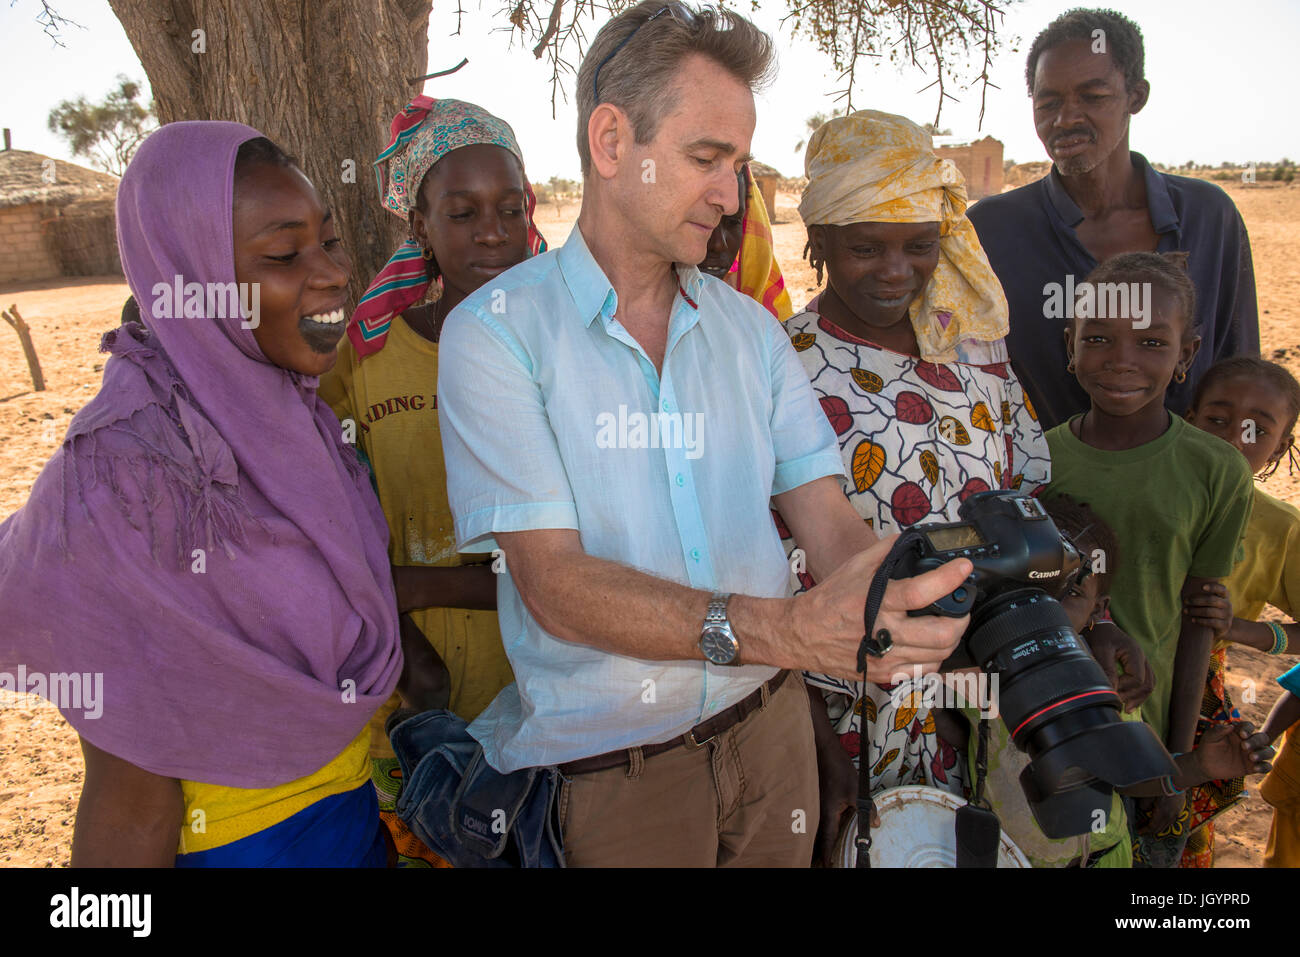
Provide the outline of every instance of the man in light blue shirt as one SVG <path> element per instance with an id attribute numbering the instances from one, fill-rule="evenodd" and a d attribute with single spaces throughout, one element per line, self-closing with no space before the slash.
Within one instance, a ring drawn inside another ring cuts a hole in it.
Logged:
<path id="1" fill-rule="evenodd" d="M 738 209 L 737 171 L 748 157 L 755 116 L 752 88 L 771 71 L 771 40 L 740 16 L 651 1 L 614 18 L 597 34 L 577 79 L 584 198 L 578 224 L 562 249 L 529 260 L 481 287 L 448 316 L 440 351 L 440 414 L 457 545 L 462 551 L 502 550 L 507 564 L 497 589 L 502 637 L 517 678 L 469 728 L 492 766 L 502 771 L 557 764 L 566 778 L 559 801 L 568 864 L 808 865 L 818 822 L 816 762 L 806 694 L 791 668 L 854 676 L 866 589 L 890 542 L 878 543 L 844 497 L 839 447 L 787 336 L 763 307 L 696 269 L 719 218 Z M 913 663 L 934 671 L 956 642 L 967 622 L 904 615 L 955 588 L 971 569 L 963 560 L 889 588 L 879 622 L 895 635 L 895 648 L 867 674 L 878 681 Z M 821 585 L 791 600 L 785 554 L 768 511 L 773 497 Z"/>

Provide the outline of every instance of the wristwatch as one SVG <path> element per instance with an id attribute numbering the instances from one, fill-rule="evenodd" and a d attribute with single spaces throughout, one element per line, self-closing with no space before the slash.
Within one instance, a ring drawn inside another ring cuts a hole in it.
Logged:
<path id="1" fill-rule="evenodd" d="M 701 630 L 700 647 L 706 659 L 717 665 L 736 665 L 739 653 L 739 644 L 727 615 L 727 605 L 731 594 L 715 594 L 712 598 Z"/>

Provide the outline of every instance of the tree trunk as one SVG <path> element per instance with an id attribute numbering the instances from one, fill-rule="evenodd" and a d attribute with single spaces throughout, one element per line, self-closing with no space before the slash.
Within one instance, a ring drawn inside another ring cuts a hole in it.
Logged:
<path id="1" fill-rule="evenodd" d="M 430 0 L 181 0 L 110 0 L 111 8 L 123 26 L 149 78 L 161 123 L 185 120 L 231 120 L 254 126 L 297 160 L 331 210 L 353 263 L 352 294 L 354 304 L 407 229 L 380 204 L 371 163 L 387 143 L 390 119 L 420 89 L 408 80 L 426 72 Z"/>

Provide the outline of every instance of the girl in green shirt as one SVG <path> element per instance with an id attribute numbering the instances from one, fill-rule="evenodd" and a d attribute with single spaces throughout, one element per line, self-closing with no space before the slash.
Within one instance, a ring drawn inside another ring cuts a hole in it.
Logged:
<path id="1" fill-rule="evenodd" d="M 1228 444 L 1169 414 L 1163 402 L 1171 381 L 1183 381 L 1201 343 L 1194 322 L 1195 292 L 1180 254 L 1131 253 L 1105 260 L 1078 288 L 1080 294 L 1065 329 L 1068 368 L 1091 398 L 1090 409 L 1047 433 L 1054 473 L 1046 497 L 1067 493 L 1087 503 L 1117 531 L 1126 562 L 1112 584 L 1111 609 L 1114 620 L 1140 644 L 1156 676 L 1155 690 L 1142 707 L 1142 715 L 1175 756 L 1193 750 L 1213 636 L 1212 627 L 1183 612 L 1185 599 L 1204 594 L 1232 571 L 1251 506 L 1251 476 L 1244 460 Z M 1185 794 L 1141 799 L 1138 810 L 1139 845 L 1134 865 L 1176 866 L 1189 833 Z"/>

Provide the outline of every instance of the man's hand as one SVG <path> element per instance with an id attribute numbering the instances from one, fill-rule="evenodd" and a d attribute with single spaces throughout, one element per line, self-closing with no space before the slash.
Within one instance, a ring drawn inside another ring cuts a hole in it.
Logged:
<path id="1" fill-rule="evenodd" d="M 1186 597 L 1183 604 L 1183 615 L 1197 624 L 1211 628 L 1215 642 L 1227 639 L 1232 628 L 1234 619 L 1233 608 L 1226 588 L 1220 581 L 1211 581 L 1201 584 L 1201 594 L 1191 594 Z"/>
<path id="2" fill-rule="evenodd" d="M 1250 721 L 1231 724 L 1212 725 L 1204 731 L 1195 750 L 1179 759 L 1180 773 L 1186 766 L 1187 784 L 1199 784 L 1207 781 L 1226 780 L 1251 774 L 1260 774 L 1269 772 L 1274 752 L 1265 734 L 1256 731 Z"/>
<path id="3" fill-rule="evenodd" d="M 1113 622 L 1098 622 L 1082 636 L 1120 699 L 1125 712 L 1131 712 L 1140 706 L 1150 695 L 1154 687 L 1155 678 L 1153 670 L 1137 642 Z M 1117 665 L 1123 668 L 1125 674 L 1119 675 Z"/>
<path id="4" fill-rule="evenodd" d="M 795 667 L 843 678 L 861 677 L 856 668 L 857 651 L 863 637 L 865 601 L 872 579 L 898 536 L 883 539 L 845 562 L 828 578 L 794 600 Z M 968 626 L 969 616 L 955 619 L 932 615 L 909 617 L 906 611 L 923 608 L 961 585 L 974 568 L 967 559 L 958 559 L 914 578 L 893 581 L 887 586 L 874 628 L 889 630 L 894 646 L 883 658 L 868 658 L 867 680 L 887 685 L 898 673 L 933 672 L 947 658 Z"/>

